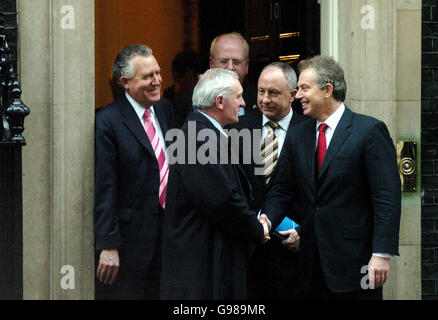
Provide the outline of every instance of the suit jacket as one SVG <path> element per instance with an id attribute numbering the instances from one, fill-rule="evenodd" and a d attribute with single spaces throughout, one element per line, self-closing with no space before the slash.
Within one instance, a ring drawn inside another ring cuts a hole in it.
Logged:
<path id="1" fill-rule="evenodd" d="M 251 203 L 250 207 L 257 212 L 261 207 L 266 196 L 266 192 L 272 184 L 275 174 L 276 169 L 274 170 L 273 177 L 267 186 L 263 175 L 254 175 L 254 168 L 258 167 L 253 158 L 250 164 L 245 164 L 241 158 L 242 166 L 252 186 L 253 196 L 253 200 Z M 263 114 L 258 108 L 251 112 L 239 118 L 239 122 L 237 125 L 238 130 L 244 129 L 255 130 L 255 129 L 262 130 L 263 122 Z M 303 121 L 308 120 L 308 118 L 294 112 L 287 131 L 288 131 L 294 126 Z M 242 158 L 243 150 L 253 147 L 254 143 L 250 145 L 240 145 L 240 155 Z M 254 151 L 260 153 L 260 150 Z M 256 142 L 255 145 L 259 145 Z"/>
<path id="2" fill-rule="evenodd" d="M 292 299 L 296 298 L 297 291 L 298 261 L 299 254 L 291 251 L 281 244 L 281 240 L 272 235 L 270 241 L 264 244 L 258 245 L 255 249 L 250 260 L 248 270 L 248 291 L 250 299 L 272 299 L 277 300 Z M 268 185 L 266 185 L 264 175 L 255 175 L 254 171 L 258 166 L 252 158 L 251 163 L 242 165 L 252 185 L 254 196 L 250 206 L 255 212 L 259 212 L 264 201 L 268 190 L 275 178 L 276 168 Z M 262 130 L 263 122 L 263 114 L 259 109 L 255 109 L 254 111 L 239 118 L 239 122 L 237 126 L 239 130 L 246 128 L 250 130 Z M 241 157 L 244 151 L 248 152 L 253 147 L 257 148 L 250 154 L 260 153 L 260 141 L 251 141 L 251 143 L 245 144 L 241 143 L 240 150 Z M 308 120 L 308 118 L 294 112 L 288 127 L 287 132 L 294 126 L 303 121 Z M 298 210 L 298 204 L 294 206 L 294 210 Z"/>
<path id="3" fill-rule="evenodd" d="M 384 123 L 373 118 L 355 113 L 346 108 L 329 145 L 319 175 L 315 175 L 316 120 L 303 122 L 293 128 L 289 133 L 279 160 L 277 176 L 269 192 L 264 208 L 275 227 L 287 213 L 290 204 L 298 200 L 302 202 L 301 244 L 302 268 L 306 272 L 301 279 L 305 289 L 309 288 L 313 263 L 316 248 L 318 250 L 324 276 L 329 289 L 334 292 L 348 292 L 360 289 L 361 278 L 365 275 L 361 273 L 362 266 L 367 265 L 373 253 L 383 253 L 398 255 L 398 246 L 401 200 L 401 189 L 394 145 Z"/>
<path id="4" fill-rule="evenodd" d="M 194 153 L 197 154 L 204 141 L 190 141 L 190 124 L 196 123 L 196 135 L 202 130 L 209 129 L 217 139 L 208 138 L 206 143 L 212 143 L 209 155 L 217 156 L 218 164 L 202 164 L 197 161 L 193 164 L 171 164 L 168 191 L 168 196 L 173 199 L 166 208 L 164 219 L 164 230 L 161 291 L 162 299 L 246 299 L 246 268 L 249 252 L 249 243 L 260 243 L 263 239 L 263 229 L 254 212 L 250 211 L 247 200 L 250 195 L 250 186 L 239 166 L 229 163 L 225 164 L 219 163 L 221 149 L 228 144 L 228 140 L 220 140 L 222 135 L 206 117 L 198 112 L 192 112 L 183 126 L 186 153 L 190 153 L 191 145 L 196 143 Z M 186 163 L 189 155 L 186 154 Z"/>
<path id="5" fill-rule="evenodd" d="M 118 248 L 120 263 L 120 271 L 144 268 L 148 265 L 153 255 L 156 243 L 157 225 L 160 212 L 158 199 L 159 181 L 159 169 L 157 160 L 144 128 L 135 111 L 123 93 L 118 99 L 97 113 L 96 117 L 95 138 L 95 169 L 94 212 L 95 246 L 97 250 L 113 248 Z M 167 100 L 163 99 L 153 106 L 161 128 L 164 135 L 173 122 L 171 106 Z"/>

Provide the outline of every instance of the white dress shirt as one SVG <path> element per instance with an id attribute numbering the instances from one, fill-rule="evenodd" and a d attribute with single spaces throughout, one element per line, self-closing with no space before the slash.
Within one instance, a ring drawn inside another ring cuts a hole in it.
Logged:
<path id="1" fill-rule="evenodd" d="M 342 103 L 335 112 L 328 117 L 324 123 L 329 126 L 326 128 L 325 132 L 326 140 L 326 144 L 327 148 L 328 148 L 332 138 L 335 130 L 345 110 L 345 105 Z M 318 144 L 319 133 L 318 128 L 320 124 L 322 124 L 323 123 L 317 120 L 316 123 L 315 133 L 316 135 L 316 140 L 315 151 Z M 393 256 L 389 254 L 383 253 L 373 253 L 374 256 L 385 258 L 392 258 Z"/>
<path id="2" fill-rule="evenodd" d="M 159 138 L 159 143 L 162 148 L 165 155 L 167 162 L 168 160 L 168 156 L 166 150 L 166 146 L 163 133 L 161 129 L 160 125 L 153 106 L 150 107 L 151 114 L 151 118 L 154 126 Z M 143 127 L 144 120 L 143 117 L 145 111 L 145 107 L 142 106 L 138 103 L 125 91 L 126 97 L 134 109 Z"/>
<path id="3" fill-rule="evenodd" d="M 345 110 L 345 105 L 342 103 L 335 112 L 328 117 L 324 123 L 328 126 L 326 130 L 325 129 L 326 143 L 326 147 L 328 148 L 332 138 L 335 130 Z M 316 150 L 318 143 L 319 134 L 318 129 L 319 125 L 323 123 L 317 120 L 316 123 L 316 141 L 315 150 Z"/>

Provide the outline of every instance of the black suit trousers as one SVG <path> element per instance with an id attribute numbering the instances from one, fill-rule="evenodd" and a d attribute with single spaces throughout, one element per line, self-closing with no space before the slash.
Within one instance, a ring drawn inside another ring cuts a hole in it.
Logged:
<path id="1" fill-rule="evenodd" d="M 291 251 L 281 244 L 279 239 L 271 237 L 271 241 L 261 245 L 256 246 L 255 250 L 249 261 L 248 272 L 248 298 L 251 300 L 289 300 L 297 298 L 299 286 L 299 278 L 297 270 L 298 268 L 298 254 Z"/>
<path id="2" fill-rule="evenodd" d="M 158 227 L 155 251 L 152 259 L 150 263 L 145 269 L 133 270 L 127 270 L 119 272 L 115 282 L 111 285 L 100 282 L 96 275 L 95 278 L 95 296 L 96 300 L 160 300 L 160 294 L 161 263 L 162 251 L 162 241 L 163 219 L 163 211 L 160 206 L 160 213 L 158 221 Z M 98 265 L 100 252 L 96 256 L 96 271 Z M 120 265 L 122 265 L 124 261 L 120 261 Z"/>
<path id="3" fill-rule="evenodd" d="M 360 290 L 339 293 L 333 292 L 329 289 L 327 285 L 323 274 L 322 267 L 319 255 L 319 251 L 315 248 L 314 255 L 314 260 L 311 272 L 312 272 L 311 279 L 310 290 L 302 295 L 305 300 L 375 300 L 382 300 L 383 298 L 382 287 L 374 289 Z"/>

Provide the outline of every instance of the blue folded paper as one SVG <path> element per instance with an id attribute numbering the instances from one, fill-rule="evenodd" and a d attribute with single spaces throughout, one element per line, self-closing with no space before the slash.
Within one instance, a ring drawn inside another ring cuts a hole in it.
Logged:
<path id="1" fill-rule="evenodd" d="M 289 218 L 287 217 L 285 217 L 281 223 L 278 226 L 275 230 L 278 232 L 281 231 L 286 231 L 292 229 L 293 229 L 299 226 L 299 225 Z"/>

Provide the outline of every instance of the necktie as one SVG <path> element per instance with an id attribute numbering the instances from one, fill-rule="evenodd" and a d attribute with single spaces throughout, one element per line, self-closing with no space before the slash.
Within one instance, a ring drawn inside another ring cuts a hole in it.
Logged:
<path id="1" fill-rule="evenodd" d="M 168 165 L 163 149 L 159 143 L 159 137 L 153 124 L 151 116 L 151 112 L 149 108 L 145 110 L 143 117 L 144 123 L 143 122 L 144 127 L 153 149 L 158 162 L 160 173 L 159 196 L 159 202 L 163 209 L 165 208 L 165 204 L 167 187 L 168 176 L 169 170 Z"/>
<path id="2" fill-rule="evenodd" d="M 267 130 L 267 134 L 261 145 L 261 156 L 263 159 L 262 164 L 264 167 L 265 184 L 269 184 L 271 177 L 273 171 L 277 162 L 278 154 L 278 140 L 274 132 L 279 126 L 277 122 L 270 120 L 266 125 Z"/>
<path id="3" fill-rule="evenodd" d="M 326 140 L 325 131 L 328 127 L 328 125 L 324 123 L 322 123 L 318 128 L 319 133 L 318 142 L 316 153 L 317 161 L 318 175 L 319 173 L 326 153 L 327 146 L 326 145 Z"/>

